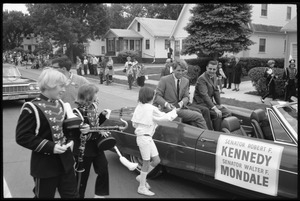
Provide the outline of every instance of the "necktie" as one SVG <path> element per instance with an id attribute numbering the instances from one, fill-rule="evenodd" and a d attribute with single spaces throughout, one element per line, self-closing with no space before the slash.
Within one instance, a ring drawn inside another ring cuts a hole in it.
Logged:
<path id="1" fill-rule="evenodd" d="M 179 102 L 179 89 L 180 89 L 179 85 L 180 79 L 177 79 L 177 99 Z"/>

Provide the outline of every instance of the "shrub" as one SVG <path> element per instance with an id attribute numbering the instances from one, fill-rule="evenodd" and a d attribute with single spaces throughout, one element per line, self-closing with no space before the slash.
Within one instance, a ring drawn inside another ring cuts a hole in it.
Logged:
<path id="1" fill-rule="evenodd" d="M 191 85 L 194 85 L 196 83 L 198 76 L 199 78 L 200 72 L 200 68 L 196 65 L 189 65 L 188 67 L 188 71 L 186 75 L 186 76 L 189 80 Z"/>
<path id="2" fill-rule="evenodd" d="M 250 78 L 254 87 L 255 87 L 259 95 L 263 95 L 267 92 L 266 79 L 263 75 L 266 67 L 256 67 L 249 70 L 248 75 Z M 274 72 L 278 77 L 279 78 L 275 79 L 276 92 L 278 96 L 278 97 L 282 97 L 284 94 L 284 82 L 282 79 L 284 71 L 284 69 L 280 68 L 274 68 Z"/>
<path id="3" fill-rule="evenodd" d="M 141 58 L 139 52 L 130 50 L 124 50 L 120 52 L 119 51 L 118 58 L 118 62 L 120 63 L 124 63 L 128 60 L 126 59 L 129 55 L 132 58 L 136 58 L 138 62 L 139 61 L 140 61 Z"/>

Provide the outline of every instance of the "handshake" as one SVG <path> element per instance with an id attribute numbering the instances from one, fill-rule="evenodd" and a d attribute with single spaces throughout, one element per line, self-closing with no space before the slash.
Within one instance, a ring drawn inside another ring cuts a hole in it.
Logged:
<path id="1" fill-rule="evenodd" d="M 165 104 L 165 108 L 169 111 L 175 109 L 177 110 L 175 111 L 178 111 L 182 108 L 183 104 L 183 103 L 181 100 L 180 102 L 174 105 L 167 102 Z"/>

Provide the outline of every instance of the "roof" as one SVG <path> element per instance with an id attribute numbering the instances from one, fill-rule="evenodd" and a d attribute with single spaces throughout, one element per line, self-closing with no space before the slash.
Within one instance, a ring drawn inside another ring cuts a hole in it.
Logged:
<path id="1" fill-rule="evenodd" d="M 104 36 L 104 38 L 106 37 L 109 32 L 111 32 L 115 35 L 117 36 L 115 37 L 122 37 L 126 38 L 124 37 L 130 38 L 128 37 L 133 38 L 143 38 L 140 34 L 133 30 L 123 29 L 109 29 Z"/>
<path id="2" fill-rule="evenodd" d="M 190 12 L 188 11 L 184 11 L 189 8 L 191 9 L 197 4 L 184 4 L 184 5 L 177 20 L 176 21 L 176 22 L 171 32 L 170 37 L 171 37 L 173 36 L 178 24 L 182 19 L 184 14 L 184 12 Z"/>
<path id="3" fill-rule="evenodd" d="M 250 26 L 254 33 L 255 32 L 261 32 L 276 33 L 280 33 L 280 31 L 282 27 L 278 26 L 264 25 L 260 24 L 256 24 L 250 23 Z"/>
<path id="4" fill-rule="evenodd" d="M 128 27 L 128 29 L 130 28 L 135 20 L 139 22 L 143 28 L 144 27 L 152 36 L 157 37 L 169 37 L 176 22 L 176 20 L 159 19 L 153 18 L 146 18 L 136 17 Z"/>
<path id="5" fill-rule="evenodd" d="M 297 16 L 296 16 L 286 24 L 281 30 L 282 31 L 292 32 L 296 32 L 297 30 Z"/>

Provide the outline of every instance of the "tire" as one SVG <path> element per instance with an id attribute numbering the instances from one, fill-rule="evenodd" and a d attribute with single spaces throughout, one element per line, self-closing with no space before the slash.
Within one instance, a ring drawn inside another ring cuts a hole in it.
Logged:
<path id="1" fill-rule="evenodd" d="M 161 165 L 157 165 L 147 176 L 147 178 L 152 179 L 156 178 L 162 174 L 163 173 L 163 169 Z M 134 170 L 137 174 L 140 174 L 141 169 L 142 165 L 142 159 L 141 157 L 137 157 L 132 155 L 128 155 L 128 158 L 130 162 L 138 163 L 138 167 Z"/>

